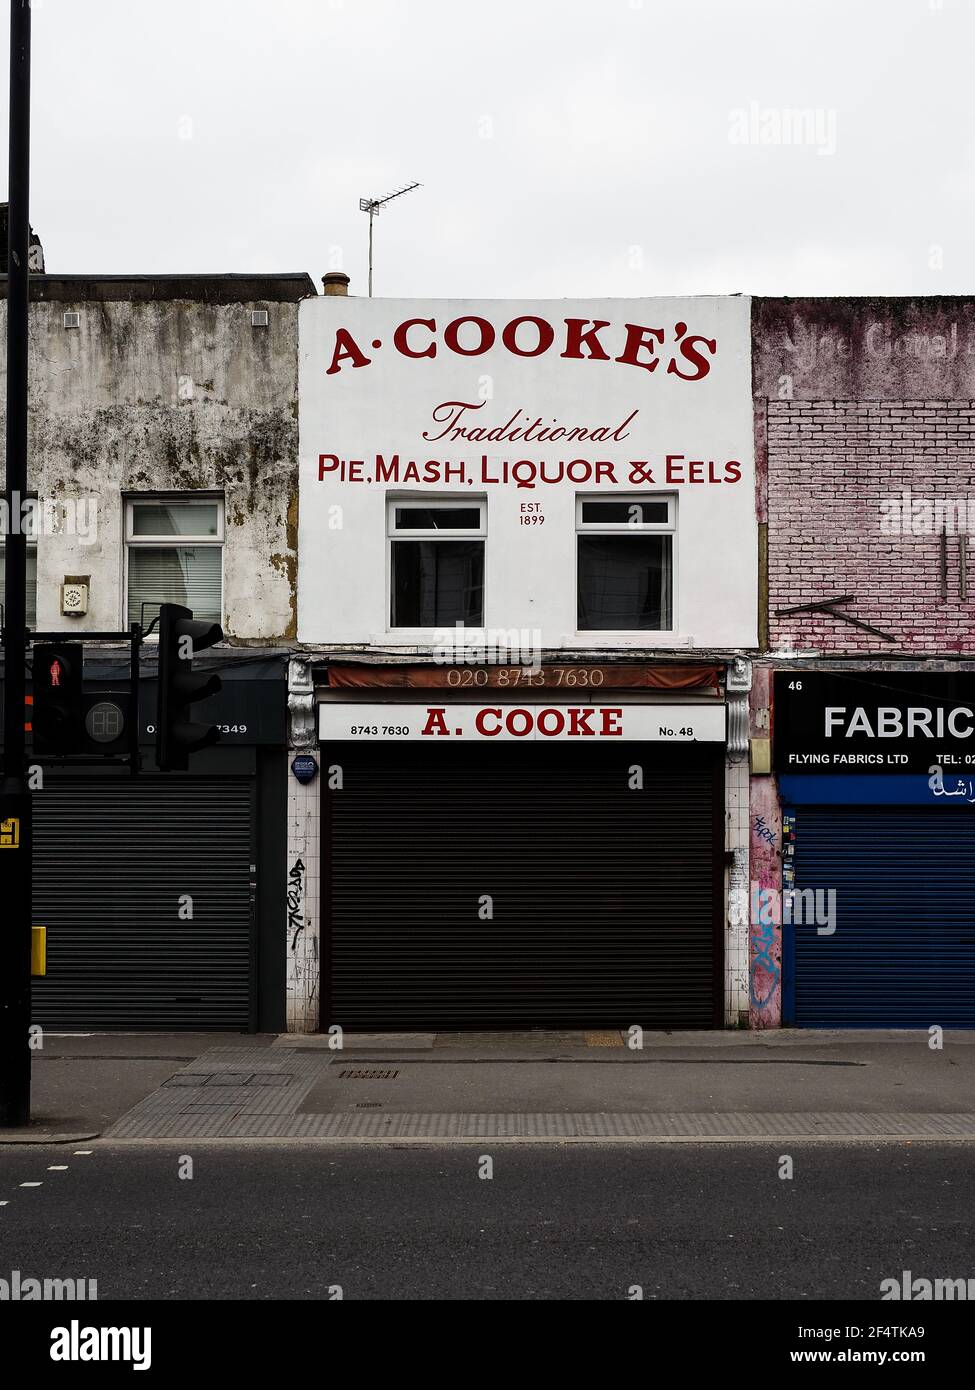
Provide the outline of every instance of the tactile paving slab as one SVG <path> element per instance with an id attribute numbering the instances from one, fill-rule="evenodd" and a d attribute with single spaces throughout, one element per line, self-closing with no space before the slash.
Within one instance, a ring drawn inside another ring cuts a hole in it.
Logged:
<path id="1" fill-rule="evenodd" d="M 311 1054 L 301 1050 L 246 1049 L 238 1046 L 213 1048 L 136 1105 L 102 1137 L 114 1140 L 167 1139 L 312 1138 L 337 1140 L 592 1139 L 640 1140 L 801 1138 L 975 1140 L 974 1113 L 763 1112 L 517 1113 L 301 1113 L 302 1102 L 331 1065 L 348 1061 L 341 1052 Z"/>

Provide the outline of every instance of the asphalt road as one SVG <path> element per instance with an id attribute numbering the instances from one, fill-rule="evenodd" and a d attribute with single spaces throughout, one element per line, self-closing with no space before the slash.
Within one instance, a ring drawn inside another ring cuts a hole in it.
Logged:
<path id="1" fill-rule="evenodd" d="M 277 1143 L 0 1148 L 0 1279 L 19 1269 L 21 1277 L 98 1279 L 98 1298 L 235 1299 L 325 1298 L 338 1285 L 345 1299 L 624 1300 L 636 1284 L 646 1299 L 879 1299 L 881 1280 L 909 1268 L 915 1276 L 975 1278 L 975 1152 L 966 1144 L 678 1144 L 674 1145 L 496 1144 L 341 1147 Z M 778 1176 L 784 1151 L 794 1160 L 793 1178 Z M 178 1175 L 184 1155 L 193 1159 L 193 1178 Z M 479 1177 L 484 1155 L 493 1159 L 493 1178 Z"/>

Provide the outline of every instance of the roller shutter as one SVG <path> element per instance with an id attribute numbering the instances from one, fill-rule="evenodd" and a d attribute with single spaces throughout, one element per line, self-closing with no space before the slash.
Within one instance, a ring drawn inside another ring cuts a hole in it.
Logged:
<path id="1" fill-rule="evenodd" d="M 251 1015 L 252 969 L 251 889 L 253 780 L 245 777 L 146 777 L 130 781 L 124 778 L 48 779 L 44 791 L 35 795 L 34 920 L 48 927 L 48 977 L 34 981 L 34 1021 L 52 1028 L 160 1030 L 248 1029 Z M 192 898 L 192 920 L 178 916 L 183 894 Z"/>
<path id="2" fill-rule="evenodd" d="M 717 924 L 722 866 L 718 842 L 722 820 L 721 764 L 713 750 L 698 744 L 677 749 L 657 746 L 506 745 L 344 745 L 327 756 L 343 766 L 342 790 L 323 789 L 323 888 L 329 946 L 325 974 L 326 1020 L 354 1029 L 452 1029 L 608 1026 L 694 1029 L 720 1026 L 721 970 Z M 644 789 L 629 789 L 631 766 L 643 767 Z"/>
<path id="3" fill-rule="evenodd" d="M 836 930 L 820 934 L 815 923 L 791 927 L 794 965 L 794 1017 L 800 1027 L 975 1027 L 975 815 L 961 811 L 904 807 L 799 808 L 795 809 L 795 885 L 798 890 L 836 891 Z"/>

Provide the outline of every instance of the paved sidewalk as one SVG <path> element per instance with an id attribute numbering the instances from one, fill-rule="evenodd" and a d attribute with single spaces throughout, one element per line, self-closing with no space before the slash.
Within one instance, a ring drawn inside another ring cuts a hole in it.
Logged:
<path id="1" fill-rule="evenodd" d="M 236 1037 L 250 1046 L 269 1045 L 274 1038 L 221 1033 L 175 1034 L 144 1033 L 78 1034 L 44 1033 L 44 1047 L 32 1054 L 32 1122 L 26 1129 L 0 1129 L 0 1144 L 68 1142 L 94 1138 L 166 1081 L 168 1077 L 207 1050 Z"/>
<path id="2" fill-rule="evenodd" d="M 330 1048 L 328 1036 L 200 1034 L 110 1034 L 48 1038 L 34 1065 L 34 1123 L 27 1131 L 0 1131 L 0 1142 L 53 1142 L 101 1136 L 115 1140 L 209 1139 L 458 1140 L 487 1137 L 518 1139 L 755 1139 L 765 1137 L 975 1139 L 975 1032 L 946 1033 L 942 1050 L 931 1050 L 927 1032 L 646 1033 L 642 1049 L 630 1049 L 616 1030 L 492 1034 L 345 1034 L 341 1051 Z"/>

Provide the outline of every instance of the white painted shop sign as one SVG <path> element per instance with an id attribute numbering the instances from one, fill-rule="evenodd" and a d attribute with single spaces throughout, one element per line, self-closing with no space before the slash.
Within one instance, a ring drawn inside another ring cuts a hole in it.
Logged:
<path id="1" fill-rule="evenodd" d="M 319 705 L 319 734 L 322 742 L 349 741 L 551 741 L 582 740 L 606 742 L 723 742 L 725 738 L 725 706 L 719 705 L 586 704 L 582 705 L 547 704 L 517 705 L 404 704 L 394 703 L 361 704 L 326 702 Z"/>
<path id="2" fill-rule="evenodd" d="M 757 556 L 751 379 L 750 299 L 744 297 L 521 301 L 393 300 L 322 296 L 303 301 L 299 310 L 299 639 L 306 642 L 367 642 L 386 647 L 437 645 L 431 629 L 399 627 L 391 612 L 390 578 L 396 501 L 454 500 L 479 505 L 476 539 L 483 542 L 483 629 L 537 631 L 542 649 L 753 646 L 757 640 Z M 624 631 L 581 623 L 577 596 L 577 531 L 581 506 L 587 499 L 637 501 L 666 497 L 673 548 L 666 630 Z"/>

